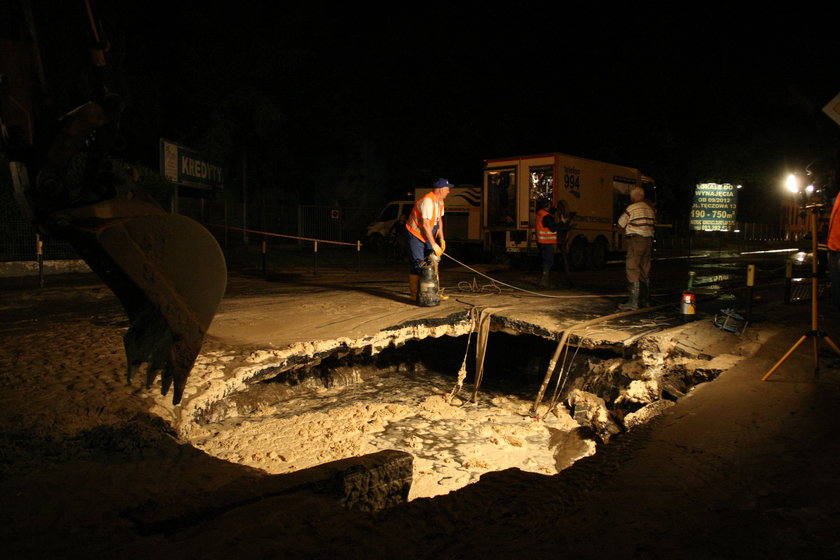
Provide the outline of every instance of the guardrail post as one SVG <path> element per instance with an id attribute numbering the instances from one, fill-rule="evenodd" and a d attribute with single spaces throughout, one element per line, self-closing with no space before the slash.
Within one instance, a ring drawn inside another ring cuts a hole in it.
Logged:
<path id="1" fill-rule="evenodd" d="M 40 237 L 40 234 L 36 233 L 36 256 L 39 269 L 39 287 L 42 288 L 44 287 L 44 272 L 43 249 L 43 242 Z"/>
<path id="2" fill-rule="evenodd" d="M 360 272 L 360 258 L 361 244 L 360 240 L 357 240 L 356 244 L 357 258 L 357 273 Z"/>
<path id="3" fill-rule="evenodd" d="M 314 265 L 313 274 L 316 275 L 318 274 L 318 241 L 314 241 L 314 253 L 313 251 L 314 259 Z"/>
<path id="4" fill-rule="evenodd" d="M 785 304 L 790 304 L 792 295 L 792 263 L 791 259 L 787 259 L 785 266 L 785 291 L 784 300 Z"/>
<path id="5" fill-rule="evenodd" d="M 747 274 L 747 303 L 746 318 L 747 324 L 751 324 L 751 315 L 752 311 L 753 295 L 755 275 L 755 265 L 750 264 L 752 265 L 748 265 Z"/>
<path id="6" fill-rule="evenodd" d="M 266 266 L 267 250 L 267 246 L 265 238 L 263 238 L 261 246 L 262 273 L 265 278 L 266 275 Z"/>

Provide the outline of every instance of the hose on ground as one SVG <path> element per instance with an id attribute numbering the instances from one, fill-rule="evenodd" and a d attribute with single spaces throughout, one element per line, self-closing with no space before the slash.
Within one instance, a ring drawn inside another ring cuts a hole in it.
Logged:
<path id="1" fill-rule="evenodd" d="M 501 293 L 499 285 L 537 297 L 557 299 L 564 299 L 573 298 L 577 299 L 584 298 L 593 298 L 616 297 L 618 296 L 606 296 L 602 294 L 576 294 L 560 295 L 548 294 L 532 291 L 505 283 L 491 277 L 461 262 L 448 254 L 444 253 L 442 254 L 462 267 L 491 281 L 491 285 L 486 285 L 479 288 L 474 280 L 472 284 L 465 283 L 472 291 L 484 291 L 497 290 Z"/>

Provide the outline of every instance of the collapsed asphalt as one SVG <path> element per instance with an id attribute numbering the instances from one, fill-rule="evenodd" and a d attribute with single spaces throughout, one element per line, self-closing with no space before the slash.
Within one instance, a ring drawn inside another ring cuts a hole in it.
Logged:
<path id="1" fill-rule="evenodd" d="M 345 510 L 329 499 L 309 493 L 264 496 L 208 517 L 189 517 L 189 503 L 243 485 L 258 486 L 266 480 L 258 471 L 211 458 L 180 442 L 162 418 L 162 401 L 141 387 L 124 385 L 120 334 L 126 323 L 111 295 L 94 280 L 80 285 L 51 286 L 40 292 L 8 285 L 3 291 L 0 372 L 2 377 L 3 491 L 2 535 L 4 556 L 23 558 L 60 554 L 66 557 L 144 557 L 152 553 L 197 558 L 230 556 L 323 557 L 507 557 L 530 553 L 573 554 L 578 557 L 672 558 L 691 557 L 829 558 L 838 556 L 838 483 L 834 471 L 840 457 L 835 404 L 840 384 L 835 358 L 822 343 L 819 375 L 815 375 L 810 343 L 802 346 L 765 383 L 758 380 L 811 327 L 808 306 L 782 304 L 775 287 L 760 295 L 756 308 L 762 319 L 743 334 L 723 333 L 711 324 L 714 311 L 731 303 L 711 301 L 694 324 L 675 326 L 690 344 L 710 343 L 702 350 L 711 355 L 749 346 L 749 356 L 713 381 L 699 386 L 652 422 L 631 431 L 556 476 L 545 476 L 511 470 L 485 475 L 480 482 L 439 498 L 418 500 L 375 514 Z M 228 297 L 235 315 L 266 296 L 293 299 L 298 309 L 314 310 L 313 329 L 347 329 L 349 319 L 329 320 L 330 298 L 342 293 L 348 315 L 365 309 L 364 300 L 350 288 L 362 276 L 352 271 L 316 279 L 302 272 L 303 282 L 234 277 Z M 157 511 L 158 518 L 184 521 L 158 532 L 140 531 L 138 511 Z M 402 306 L 398 271 L 390 283 L 379 275 L 386 301 Z M 821 326 L 830 337 L 840 332 L 840 316 L 823 304 Z M 210 337 L 206 349 L 216 351 L 228 342 Z M 620 281 L 605 286 L 607 294 L 621 288 Z M 259 324 L 244 324 L 245 331 L 261 332 Z"/>

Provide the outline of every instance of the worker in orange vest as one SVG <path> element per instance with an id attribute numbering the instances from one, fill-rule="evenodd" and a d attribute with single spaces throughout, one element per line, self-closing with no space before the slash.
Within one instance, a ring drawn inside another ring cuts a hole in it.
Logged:
<path id="1" fill-rule="evenodd" d="M 554 214 L 555 210 L 547 198 L 541 198 L 536 205 L 537 210 L 535 224 L 536 241 L 541 256 L 542 266 L 542 274 L 540 284 L 540 288 L 553 288 L 555 287 L 550 278 L 551 270 L 553 266 L 557 243 L 558 238 L 557 233 L 558 229 Z"/>
<path id="2" fill-rule="evenodd" d="M 829 274 L 831 287 L 830 298 L 831 303 L 834 309 L 840 310 L 840 193 L 835 198 L 830 216 L 828 235 L 827 241 Z M 812 219 L 817 219 L 816 215 Z"/>
<path id="3" fill-rule="evenodd" d="M 410 266 L 409 287 L 412 301 L 417 301 L 419 282 L 420 267 L 427 256 L 433 253 L 438 257 L 442 255 L 446 248 L 443 225 L 444 201 L 453 185 L 446 179 L 441 178 L 433 183 L 433 190 L 417 200 L 406 224 L 407 238 L 407 247 Z"/>

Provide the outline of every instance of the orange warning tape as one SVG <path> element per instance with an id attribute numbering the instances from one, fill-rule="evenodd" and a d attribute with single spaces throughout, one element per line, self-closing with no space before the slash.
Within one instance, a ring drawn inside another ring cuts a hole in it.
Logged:
<path id="1" fill-rule="evenodd" d="M 243 228 L 218 224 L 206 224 L 209 226 L 224 228 L 270 236 L 277 237 L 299 240 L 310 241 L 317 243 L 328 243 L 338 245 L 351 246 L 359 248 L 362 244 L 359 242 L 353 243 L 343 242 L 296 236 L 287 235 Z"/>

